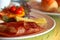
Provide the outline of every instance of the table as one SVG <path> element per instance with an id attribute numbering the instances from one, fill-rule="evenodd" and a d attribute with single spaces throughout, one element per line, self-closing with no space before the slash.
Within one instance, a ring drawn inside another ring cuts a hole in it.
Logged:
<path id="1" fill-rule="evenodd" d="M 58 16 L 51 16 L 55 19 L 56 23 L 56 26 L 53 30 L 46 34 L 39 36 L 33 38 L 23 39 L 21 40 L 60 40 L 60 17 Z"/>

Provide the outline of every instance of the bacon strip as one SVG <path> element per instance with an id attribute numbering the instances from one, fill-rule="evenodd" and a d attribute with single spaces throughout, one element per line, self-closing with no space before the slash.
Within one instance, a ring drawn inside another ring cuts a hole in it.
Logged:
<path id="1" fill-rule="evenodd" d="M 45 28 L 40 27 L 40 26 L 33 22 L 29 22 L 19 21 L 21 22 L 16 22 L 4 23 L 0 25 L 5 25 L 6 29 L 3 31 L 1 32 L 0 30 L 0 35 L 4 36 L 5 37 L 17 36 L 26 35 L 27 33 L 27 35 L 39 32 L 43 30 Z"/>

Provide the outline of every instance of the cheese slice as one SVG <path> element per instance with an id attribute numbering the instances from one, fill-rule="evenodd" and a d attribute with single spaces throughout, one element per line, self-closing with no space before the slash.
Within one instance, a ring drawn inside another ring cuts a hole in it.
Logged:
<path id="1" fill-rule="evenodd" d="M 24 18 L 16 17 L 17 22 L 18 21 L 22 21 L 20 20 L 28 22 L 34 22 L 42 24 L 46 24 L 47 22 L 48 21 L 44 18 L 42 18 L 32 19 Z"/>

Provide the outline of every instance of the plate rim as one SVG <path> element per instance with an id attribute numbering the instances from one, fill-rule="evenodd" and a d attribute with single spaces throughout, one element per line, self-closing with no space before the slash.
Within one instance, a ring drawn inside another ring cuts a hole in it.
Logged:
<path id="1" fill-rule="evenodd" d="M 39 10 L 32 8 L 31 11 L 33 11 L 44 14 L 49 15 L 58 15 L 59 17 L 60 13 L 52 13 L 46 12 Z"/>

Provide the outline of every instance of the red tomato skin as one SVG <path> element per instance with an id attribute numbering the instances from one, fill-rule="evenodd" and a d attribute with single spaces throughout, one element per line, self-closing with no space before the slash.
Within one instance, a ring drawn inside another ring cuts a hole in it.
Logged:
<path id="1" fill-rule="evenodd" d="M 22 10 L 18 9 L 14 12 L 17 14 L 21 14 L 22 12 Z"/>
<path id="2" fill-rule="evenodd" d="M 22 7 L 17 8 L 23 11 L 25 9 Z"/>
<path id="3" fill-rule="evenodd" d="M 11 6 L 10 9 L 11 12 L 15 12 L 16 8 L 16 6 Z"/>
<path id="4" fill-rule="evenodd" d="M 16 14 L 20 14 L 24 11 L 23 7 L 19 7 L 15 12 Z"/>

